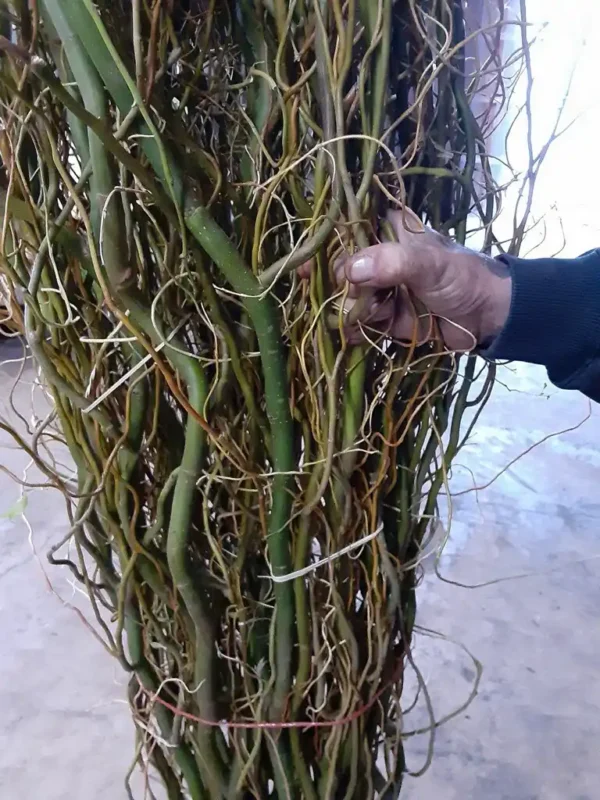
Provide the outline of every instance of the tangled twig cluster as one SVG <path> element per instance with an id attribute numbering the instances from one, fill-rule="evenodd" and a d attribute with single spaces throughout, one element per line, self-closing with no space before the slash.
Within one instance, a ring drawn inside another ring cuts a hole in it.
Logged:
<path id="1" fill-rule="evenodd" d="M 129 698 L 140 737 L 139 762 L 158 769 L 170 797 L 370 798 L 398 796 L 404 775 L 402 688 L 414 623 L 419 564 L 431 546 L 438 494 L 492 387 L 493 366 L 478 380 L 476 357 L 447 352 L 431 318 L 431 342 L 399 342 L 364 325 L 364 344 L 353 344 L 347 337 L 346 287 L 337 285 L 333 265 L 339 256 L 392 236 L 385 213 L 395 207 L 464 242 L 469 232 L 480 229 L 485 250 L 501 246 L 492 230 L 501 197 L 486 144 L 506 113 L 526 44 L 507 56 L 501 44 L 507 21 L 502 0 L 476 26 L 459 0 L 123 0 L 40 0 L 3 3 L 0 80 L 2 184 L 1 272 L 10 325 L 24 337 L 53 403 L 50 415 L 12 434 L 53 486 L 65 495 L 71 527 L 48 555 L 85 586 L 103 643 L 130 675 Z M 52 458 L 57 441 L 66 442 L 75 466 L 72 474 Z M 295 270 L 312 258 L 311 277 L 303 281 Z M 465 431 L 460 423 L 469 408 L 476 409 Z M 525 221 L 509 247 L 518 248 Z"/>

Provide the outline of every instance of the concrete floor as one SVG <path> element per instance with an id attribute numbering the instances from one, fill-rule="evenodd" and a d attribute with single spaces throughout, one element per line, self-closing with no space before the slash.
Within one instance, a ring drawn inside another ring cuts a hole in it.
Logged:
<path id="1" fill-rule="evenodd" d="M 591 418 L 577 431 L 549 440 L 511 467 L 488 490 L 455 498 L 452 538 L 442 562 L 442 575 L 458 582 L 477 583 L 533 572 L 535 576 L 504 581 L 479 589 L 457 588 L 429 575 L 420 593 L 420 625 L 440 631 L 468 648 L 483 664 L 484 672 L 479 694 L 465 714 L 439 729 L 433 765 L 425 776 L 408 782 L 407 800 L 462 800 L 467 797 L 476 800 L 597 800 L 600 769 L 596 756 L 600 732 L 600 626 L 596 625 L 600 596 L 600 506 L 597 489 L 600 472 L 600 411 L 595 407 Z M 513 390 L 531 392 L 544 378 L 535 368 L 522 366 L 510 376 L 511 394 L 500 386 L 482 421 L 469 454 L 458 460 L 473 469 L 477 485 L 483 485 L 521 451 L 554 430 L 580 422 L 589 412 L 585 399 L 556 391 L 548 398 L 519 394 Z M 475 674 L 472 661 L 455 644 L 423 638 L 417 641 L 416 657 L 431 690 L 438 718 L 467 699 Z M 421 737 L 409 743 L 412 769 L 420 768 L 428 743 Z M 466 470 L 456 472 L 455 489 L 474 485 Z M 413 727 L 427 724 L 422 707 Z"/>
<path id="2" fill-rule="evenodd" d="M 476 673 L 471 659 L 454 641 L 468 648 L 485 668 L 478 696 L 466 712 L 437 731 L 433 764 L 424 776 L 407 780 L 405 800 L 597 800 L 600 769 L 596 756 L 600 733 L 600 627 L 597 623 L 600 594 L 600 408 L 596 408 L 580 429 L 543 443 L 511 467 L 487 489 L 454 498 L 451 539 L 441 566 L 445 577 L 466 584 L 508 579 L 479 589 L 458 588 L 429 575 L 421 589 L 419 623 L 449 636 L 447 641 L 419 635 L 414 655 L 430 689 L 437 719 L 467 700 Z M 61 498 L 49 492 L 31 491 L 26 510 L 32 536 L 22 518 L 14 516 L 18 490 L 8 477 L 0 472 L 0 709 L 0 799 L 119 800 L 126 797 L 122 781 L 133 754 L 133 733 L 124 699 L 124 678 L 72 610 L 51 593 L 30 543 L 41 553 L 66 530 Z M 474 486 L 487 483 L 518 454 L 548 434 L 581 422 L 589 412 L 584 398 L 547 387 L 543 370 L 520 365 L 502 369 L 500 383 L 471 444 L 461 455 L 453 480 L 454 492 Z M 567 253 L 577 253 L 600 243 L 597 208 L 600 162 L 595 156 L 600 106 L 591 106 L 585 85 L 590 69 L 597 74 L 600 41 L 589 41 L 573 91 L 574 108 L 587 114 L 557 145 L 541 185 L 542 204 L 557 206 L 567 235 Z M 542 126 L 557 108 L 557 72 L 567 73 L 556 53 L 577 50 L 574 15 L 563 15 L 559 0 L 529 0 L 532 10 L 552 22 L 538 51 L 541 77 L 536 118 Z M 19 473 L 27 464 L 0 430 L 0 462 Z M 71 589 L 63 572 L 55 570 L 50 575 L 65 601 L 85 611 L 85 599 Z M 579 12 L 577 24 L 593 32 L 592 15 L 600 16 L 595 0 L 573 0 L 571 7 Z M 417 735 L 407 741 L 411 768 L 418 772 L 427 754 L 427 737 Z M 407 730 L 423 727 L 427 721 L 422 702 L 407 720 Z M 542 253 L 553 253 L 558 226 L 550 224 Z M 15 364 L 0 365 L 2 383 Z M 15 349 L 0 343 L 0 361 Z M 30 398 L 24 391 L 17 400 L 26 404 Z M 522 573 L 535 573 L 527 578 L 509 579 Z M 135 798 L 145 796 L 138 782 Z"/>
<path id="3" fill-rule="evenodd" d="M 43 798 L 47 800 L 119 800 L 125 797 L 123 777 L 133 756 L 133 729 L 125 699 L 124 677 L 82 623 L 73 608 L 86 610 L 86 599 L 74 592 L 63 569 L 51 568 L 49 574 L 57 591 L 71 607 L 63 604 L 50 590 L 44 574 L 47 548 L 63 536 L 68 525 L 62 499 L 54 490 L 35 490 L 29 493 L 25 513 L 32 532 L 21 517 L 11 518 L 18 511 L 19 489 L 9 477 L 0 471 L 0 668 L 0 799 L 5 800 Z M 0 462 L 21 477 L 29 459 L 16 449 L 6 433 L 0 430 Z M 28 368 L 14 400 L 20 409 L 31 408 L 30 384 L 35 374 Z M 0 342 L 0 360 L 18 357 L 21 350 L 16 343 Z M 0 378 L 3 386 L 16 374 L 17 364 L 2 364 Z M 34 402 L 39 415 L 46 404 L 38 390 Z M 34 470 L 29 471 L 29 481 L 37 478 Z M 8 392 L 3 390 L 3 402 Z"/>

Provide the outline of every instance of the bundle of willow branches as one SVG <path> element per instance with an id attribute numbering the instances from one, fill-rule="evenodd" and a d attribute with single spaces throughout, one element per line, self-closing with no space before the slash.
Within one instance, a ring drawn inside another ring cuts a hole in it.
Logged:
<path id="1" fill-rule="evenodd" d="M 384 219 L 394 207 L 464 242 L 468 230 L 480 229 L 487 250 L 495 244 L 491 226 L 500 206 L 485 142 L 504 114 L 515 76 L 501 64 L 503 1 L 480 33 L 467 30 L 462 0 L 14 0 L 1 5 L 1 94 L 2 287 L 13 330 L 22 334 L 52 403 L 48 416 L 13 436 L 67 501 L 71 527 L 48 555 L 84 584 L 103 644 L 129 674 L 129 700 L 138 733 L 137 762 L 158 771 L 170 798 L 397 798 L 406 768 L 401 694 L 415 618 L 415 589 L 451 464 L 492 388 L 492 367 L 476 386 L 476 358 L 448 353 L 432 319 L 430 341 L 397 342 L 366 326 L 361 343 L 348 338 L 347 285 L 337 283 L 333 266 L 340 256 L 393 236 Z M 74 465 L 72 474 L 53 459 L 57 441 L 67 443 Z M 477 409 L 465 431 L 460 422 L 469 406 Z M 311 261 L 310 278 L 299 278 L 297 267 Z"/>

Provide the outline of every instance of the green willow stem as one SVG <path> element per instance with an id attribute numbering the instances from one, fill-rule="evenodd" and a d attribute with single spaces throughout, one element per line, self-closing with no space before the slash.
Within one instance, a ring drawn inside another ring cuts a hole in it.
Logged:
<path id="1" fill-rule="evenodd" d="M 254 325 L 260 350 L 265 383 L 265 396 L 272 437 L 273 467 L 272 502 L 267 535 L 267 544 L 273 574 L 280 577 L 291 571 L 291 559 L 289 543 L 289 518 L 291 509 L 290 474 L 295 468 L 293 449 L 293 429 L 288 399 L 287 379 L 279 339 L 278 317 L 270 297 L 261 295 L 260 286 L 220 227 L 216 224 L 207 210 L 188 201 L 184 216 L 187 227 L 238 293 L 243 295 L 243 303 Z M 293 590 L 289 583 L 276 583 L 274 589 L 276 602 L 275 621 L 275 687 L 272 710 L 273 718 L 282 718 L 291 680 L 291 661 L 293 642 L 294 610 Z"/>
<path id="2" fill-rule="evenodd" d="M 143 545 L 146 547 L 152 543 L 157 535 L 161 532 L 164 526 L 165 518 L 165 506 L 169 496 L 173 490 L 179 474 L 180 467 L 176 467 L 170 474 L 161 491 L 158 498 L 155 522 L 148 529 L 143 540 Z"/>
<path id="3" fill-rule="evenodd" d="M 176 587 L 183 599 L 194 624 L 195 636 L 194 682 L 195 690 L 194 695 L 202 716 L 211 720 L 216 720 L 214 672 L 214 637 L 199 590 L 195 585 L 194 576 L 190 570 L 188 553 L 192 535 L 192 518 L 196 494 L 196 483 L 200 477 L 205 454 L 206 437 L 203 428 L 192 418 L 188 416 L 183 457 L 179 467 L 175 485 L 166 548 L 168 563 Z M 211 729 L 201 726 L 198 731 L 200 753 L 207 776 L 206 782 L 212 797 L 219 797 L 223 794 L 224 778 L 213 746 Z M 206 400 L 206 390 L 203 382 L 197 381 L 189 397 L 192 406 L 201 414 Z"/>
<path id="4" fill-rule="evenodd" d="M 367 349 L 365 345 L 352 347 L 348 361 L 346 383 L 344 394 L 346 399 L 342 414 L 343 435 L 342 440 L 342 447 L 344 451 L 351 449 L 356 440 L 359 431 L 363 413 L 364 397 L 364 388 L 367 370 Z M 342 467 L 344 475 L 349 476 L 354 468 L 357 460 L 357 453 L 345 452 L 342 458 Z"/>
<path id="5" fill-rule="evenodd" d="M 156 696 L 159 688 L 154 674 L 143 653 L 142 623 L 136 610 L 130 609 L 126 617 L 126 627 L 129 649 L 132 660 L 136 665 L 136 678 L 151 698 Z M 174 749 L 174 758 L 183 775 L 192 800 L 212 800 L 203 784 L 192 752 L 187 744 L 179 743 Z M 157 720 L 162 735 L 168 739 L 172 733 L 174 718 L 172 713 L 155 699 L 153 712 Z"/>
<path id="6" fill-rule="evenodd" d="M 390 54 L 391 46 L 391 30 L 392 0 L 378 0 L 382 3 L 381 40 L 378 47 L 373 79 L 372 104 L 371 116 L 372 120 L 371 131 L 371 136 L 376 139 L 380 138 L 383 132 L 385 101 L 388 90 Z M 362 204 L 371 188 L 378 149 L 377 143 L 369 141 L 366 145 L 367 156 L 365 161 L 363 178 L 356 194 L 358 204 Z M 375 3 L 369 3 L 369 27 L 374 28 L 376 15 Z"/>
<path id="7" fill-rule="evenodd" d="M 210 720 L 215 718 L 212 680 L 214 660 L 211 631 L 199 592 L 195 588 L 187 565 L 187 551 L 191 530 L 191 510 L 194 499 L 196 481 L 199 477 L 203 457 L 205 434 L 199 424 L 190 418 L 187 425 L 184 453 L 176 481 L 167 541 L 167 558 L 175 584 L 181 594 L 193 621 L 196 638 L 195 666 L 196 697 L 200 713 Z M 103 258 L 108 279 L 115 294 L 130 312 L 132 320 L 141 324 L 147 330 L 152 328 L 149 316 L 123 288 L 128 270 L 122 259 L 123 245 L 122 224 L 116 212 L 117 203 L 107 204 L 114 183 L 110 166 L 101 142 L 91 132 L 90 137 L 90 152 L 93 171 L 92 216 L 99 234 L 101 216 L 104 239 Z M 82 56 L 81 44 L 72 36 L 67 21 L 58 14 L 54 20 L 58 29 L 71 45 L 71 67 L 79 84 L 86 83 L 83 98 L 87 110 L 102 117 L 105 111 L 104 92 L 95 69 Z M 174 361 L 182 368 L 188 379 L 189 398 L 193 408 L 202 413 L 207 394 L 205 380 L 196 361 L 174 351 Z M 222 783 L 218 761 L 212 750 L 211 733 L 209 729 L 201 732 L 203 765 L 209 787 L 217 792 Z M 122 523 L 127 525 L 127 508 L 121 504 Z M 51 15 L 54 8 L 49 4 L 48 10 Z"/>
<path id="8" fill-rule="evenodd" d="M 83 104 L 88 111 L 95 116 L 102 118 L 106 110 L 105 102 L 94 66 L 72 32 L 68 20 L 63 13 L 57 0 L 44 0 L 44 7 L 64 47 L 65 55 L 80 91 Z M 98 162 L 103 160 L 104 145 L 95 134 L 89 132 L 87 144 L 82 140 L 78 143 L 81 149 L 79 154 L 83 164 L 90 160 L 95 166 L 90 178 L 90 186 L 92 195 L 98 195 L 99 187 L 107 177 L 97 173 Z M 100 228 L 100 217 L 101 209 L 95 204 L 96 211 L 92 218 L 92 224 L 97 235 Z M 80 121 L 79 126 L 87 133 L 84 122 Z M 78 118 L 71 112 L 72 117 Z"/>

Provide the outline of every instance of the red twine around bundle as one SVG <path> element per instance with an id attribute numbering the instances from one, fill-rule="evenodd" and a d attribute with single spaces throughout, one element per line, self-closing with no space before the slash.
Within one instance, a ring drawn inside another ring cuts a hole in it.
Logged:
<path id="1" fill-rule="evenodd" d="M 270 730 L 332 728 L 352 723 L 370 710 L 384 693 L 396 680 L 392 679 L 377 692 L 369 702 L 346 717 L 328 721 L 309 721 L 269 722 L 241 722 L 223 720 L 219 721 L 205 719 L 183 710 L 156 695 L 144 690 L 151 698 L 169 710 L 175 715 L 209 727 L 226 727 L 232 729 L 265 729 Z"/>

